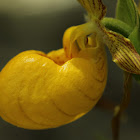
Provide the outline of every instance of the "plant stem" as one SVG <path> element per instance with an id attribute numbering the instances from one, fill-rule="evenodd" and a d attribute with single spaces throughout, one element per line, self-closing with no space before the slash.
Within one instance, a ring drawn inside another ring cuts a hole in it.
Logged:
<path id="1" fill-rule="evenodd" d="M 97 108 L 101 109 L 111 112 L 115 111 L 114 110 L 114 108 L 116 105 L 117 104 L 112 101 L 107 99 L 101 98 L 96 105 L 96 107 L 99 107 Z"/>
<path id="2" fill-rule="evenodd" d="M 121 104 L 115 107 L 114 114 L 112 121 L 112 134 L 113 140 L 119 140 L 119 136 L 120 124 L 120 118 L 122 113 L 124 112 L 128 105 L 130 100 L 130 95 L 132 80 L 132 75 L 130 73 L 126 72 L 124 72 L 124 93 L 123 98 Z"/>
<path id="3" fill-rule="evenodd" d="M 106 28 L 115 32 L 119 33 L 125 37 L 128 38 L 128 37 L 133 30 L 129 25 L 125 23 L 120 20 L 112 18 L 104 18 L 102 21 L 102 23 Z"/>

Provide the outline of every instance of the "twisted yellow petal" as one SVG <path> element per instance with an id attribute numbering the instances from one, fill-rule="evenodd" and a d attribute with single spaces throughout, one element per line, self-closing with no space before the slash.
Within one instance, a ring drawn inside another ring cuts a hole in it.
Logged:
<path id="1" fill-rule="evenodd" d="M 89 15 L 91 19 L 92 19 L 96 18 L 100 20 L 105 16 L 106 12 L 106 8 L 102 2 L 101 0 L 78 0 L 83 7 L 85 8 Z"/>
<path id="2" fill-rule="evenodd" d="M 109 31 L 107 32 L 108 40 L 106 40 L 106 44 L 107 44 L 112 55 L 113 59 L 114 62 L 119 65 L 119 67 L 125 71 L 129 72 L 130 73 L 136 74 L 140 74 L 140 56 L 135 49 L 133 45 L 130 41 L 129 39 L 125 38 L 119 34 L 116 33 L 111 31 Z"/>

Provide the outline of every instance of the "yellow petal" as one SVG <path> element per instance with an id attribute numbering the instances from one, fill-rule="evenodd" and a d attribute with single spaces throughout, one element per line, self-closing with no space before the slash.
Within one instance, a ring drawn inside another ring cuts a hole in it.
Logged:
<path id="1" fill-rule="evenodd" d="M 102 2 L 101 0 L 78 0 L 83 7 L 85 8 L 88 13 L 90 17 L 90 18 L 94 19 L 95 18 L 100 20 L 105 16 L 106 12 L 106 8 Z"/>

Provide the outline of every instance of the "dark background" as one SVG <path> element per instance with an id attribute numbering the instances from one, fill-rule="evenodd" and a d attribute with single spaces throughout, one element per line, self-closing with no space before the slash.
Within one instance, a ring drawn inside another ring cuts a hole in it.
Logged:
<path id="1" fill-rule="evenodd" d="M 57 6 L 61 8 L 52 7 L 50 10 L 44 9 L 46 10 L 41 11 L 41 6 L 37 11 L 27 6 L 30 10 L 29 13 L 25 6 L 24 8 L 19 6 L 11 9 L 9 8 L 11 3 L 7 0 L 7 4 L 4 9 L 0 10 L 0 69 L 2 69 L 7 62 L 14 56 L 20 52 L 26 50 L 34 49 L 43 51 L 47 53 L 53 49 L 59 49 L 62 45 L 62 39 L 63 33 L 65 29 L 71 26 L 80 24 L 84 22 L 83 15 L 84 11 L 81 7 L 76 1 L 72 0 L 72 5 L 66 5 L 64 8 L 59 2 Z M 76 121 L 70 124 L 55 129 L 32 131 L 34 130 L 27 130 L 15 127 L 0 119 L 0 140 L 45 140 L 43 139 L 50 140 L 111 140 L 111 126 L 110 124 L 113 112 L 101 109 L 102 108 L 94 107 L 88 114 Z M 139 112 L 140 104 L 140 85 L 133 80 L 133 85 L 130 104 L 125 114 L 122 119 L 121 126 L 121 130 L 120 134 L 121 140 L 140 140 L 140 110 Z M 109 99 L 115 103 L 119 103 L 122 96 L 123 84 L 123 72 L 112 62 L 110 54 L 107 49 L 109 70 L 108 75 L 108 82 L 104 94 L 103 98 Z M 106 5 L 108 10 L 107 15 L 109 17 L 114 17 L 115 11 L 116 0 L 104 0 L 104 4 Z M 15 4 L 16 0 L 11 0 L 12 4 Z M 1 0 L 0 5 L 1 3 L 5 0 Z M 46 7 L 48 6 L 46 1 Z M 45 8 L 44 4 L 42 8 Z M 65 2 L 69 0 L 65 0 Z"/>

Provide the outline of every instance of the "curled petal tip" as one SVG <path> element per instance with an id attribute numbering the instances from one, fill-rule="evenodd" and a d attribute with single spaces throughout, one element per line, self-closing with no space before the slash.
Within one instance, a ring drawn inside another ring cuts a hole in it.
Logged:
<path id="1" fill-rule="evenodd" d="M 106 12 L 106 8 L 104 4 L 103 4 L 101 0 L 78 0 L 81 5 L 85 8 L 89 15 L 91 19 L 94 19 L 95 18 L 100 20 L 105 16 Z"/>

